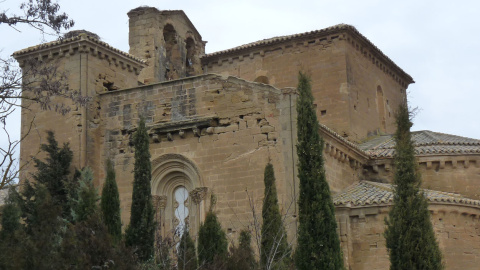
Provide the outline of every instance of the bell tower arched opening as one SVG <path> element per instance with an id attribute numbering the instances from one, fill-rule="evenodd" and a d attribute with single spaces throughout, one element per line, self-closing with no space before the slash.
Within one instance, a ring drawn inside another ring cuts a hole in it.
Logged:
<path id="1" fill-rule="evenodd" d="M 177 32 L 171 24 L 166 24 L 163 29 L 163 33 L 165 54 L 165 58 L 162 64 L 164 65 L 165 72 L 164 77 L 165 80 L 168 81 L 177 79 L 181 77 L 180 74 L 182 69 L 181 64 L 183 64 L 181 58 L 180 46 L 177 39 Z"/>
<path id="2" fill-rule="evenodd" d="M 196 52 L 195 47 L 195 43 L 193 39 L 194 38 L 188 37 L 185 42 L 186 46 L 186 56 L 185 63 L 186 77 L 192 76 L 195 75 L 195 71 L 194 66 L 196 61 L 195 56 Z"/>

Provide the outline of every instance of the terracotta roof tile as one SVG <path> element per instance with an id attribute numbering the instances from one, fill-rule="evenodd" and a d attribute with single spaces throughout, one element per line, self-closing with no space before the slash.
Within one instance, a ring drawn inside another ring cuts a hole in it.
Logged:
<path id="1" fill-rule="evenodd" d="M 349 187 L 343 191 L 333 196 L 333 201 L 335 206 L 345 206 L 350 207 L 354 206 L 375 205 L 389 205 L 393 203 L 393 185 L 389 184 L 367 181 L 364 180 Z M 458 204 L 480 207 L 480 201 L 467 198 L 459 194 L 426 189 L 422 189 L 429 202 L 441 203 Z"/>
<path id="2" fill-rule="evenodd" d="M 320 129 L 327 133 L 331 134 L 334 138 L 335 137 L 346 144 L 355 149 L 361 151 L 359 152 L 364 152 L 363 149 L 362 149 L 356 144 L 341 136 L 341 135 L 329 128 L 327 126 L 320 123 L 319 122 Z"/>
<path id="3" fill-rule="evenodd" d="M 480 154 L 480 140 L 453 135 L 424 130 L 420 131 L 412 132 L 412 138 L 415 148 L 416 155 L 427 155 L 450 154 Z M 359 145 L 359 148 L 366 152 L 366 153 L 372 157 L 393 157 L 395 145 L 393 135 L 383 135 L 372 139 Z"/>

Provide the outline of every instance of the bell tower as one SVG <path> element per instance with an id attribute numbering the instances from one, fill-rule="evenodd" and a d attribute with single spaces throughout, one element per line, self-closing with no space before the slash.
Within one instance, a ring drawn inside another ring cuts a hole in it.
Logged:
<path id="1" fill-rule="evenodd" d="M 179 10 L 171 10 L 161 11 L 152 7 L 139 7 L 128 12 L 129 20 L 129 37 L 130 53 L 146 61 L 148 66 L 142 71 L 139 77 L 140 82 L 147 84 L 178 79 L 203 73 L 201 68 L 200 57 L 205 53 L 205 43 L 200 35 L 183 11 Z"/>

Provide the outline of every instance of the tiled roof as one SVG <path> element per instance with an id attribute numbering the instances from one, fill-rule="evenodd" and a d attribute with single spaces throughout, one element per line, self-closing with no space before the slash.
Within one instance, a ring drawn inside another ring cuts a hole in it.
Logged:
<path id="1" fill-rule="evenodd" d="M 367 181 L 364 180 L 349 187 L 343 191 L 333 196 L 333 201 L 335 206 L 345 206 L 350 207 L 354 206 L 377 205 L 390 205 L 393 201 L 393 185 L 389 184 Z M 460 204 L 463 205 L 476 206 L 480 207 L 480 201 L 466 198 L 458 194 L 432 190 L 426 189 L 422 189 L 429 202 L 434 203 Z"/>
<path id="2" fill-rule="evenodd" d="M 415 151 L 417 155 L 460 154 L 480 154 L 480 140 L 453 135 L 424 130 L 422 131 L 418 131 L 412 132 L 412 140 L 415 147 Z M 365 152 L 372 157 L 393 157 L 395 145 L 395 143 L 393 135 L 382 135 L 361 144 L 358 146 Z"/>
<path id="3" fill-rule="evenodd" d="M 21 55 L 37 51 L 50 48 L 56 46 L 71 43 L 82 40 L 87 40 L 102 46 L 123 56 L 139 63 L 143 64 L 147 63 L 145 61 L 130 54 L 113 47 L 107 43 L 100 40 L 92 36 L 87 35 L 83 34 L 74 37 L 58 40 L 46 43 L 41 44 L 23 49 L 15 52 L 13 54 L 14 57 L 21 56 Z"/>
<path id="4" fill-rule="evenodd" d="M 327 126 L 320 123 L 319 122 L 320 130 L 321 128 L 324 132 L 328 133 L 334 137 L 348 145 L 350 147 L 354 149 L 358 150 L 364 154 L 366 154 L 363 149 L 362 149 L 356 144 L 352 142 L 341 136 L 341 135 L 329 128 Z"/>

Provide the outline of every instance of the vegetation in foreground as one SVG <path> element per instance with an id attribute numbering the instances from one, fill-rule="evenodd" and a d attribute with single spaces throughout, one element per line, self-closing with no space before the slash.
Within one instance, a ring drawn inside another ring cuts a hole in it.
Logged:
<path id="1" fill-rule="evenodd" d="M 297 145 L 298 163 L 298 177 L 300 182 L 299 199 L 299 221 L 297 247 L 295 254 L 295 263 L 298 270 L 331 269 L 343 269 L 343 258 L 341 250 L 339 237 L 336 231 L 337 225 L 335 218 L 335 211 L 328 184 L 325 174 L 323 155 L 323 140 L 319 133 L 319 125 L 313 104 L 313 97 L 311 91 L 310 77 L 300 72 L 298 86 L 299 96 L 297 102 L 297 127 L 298 141 Z"/>
<path id="2" fill-rule="evenodd" d="M 385 233 L 386 243 L 390 258 L 391 265 L 390 269 L 394 270 L 427 269 L 443 269 L 442 256 L 437 242 L 436 241 L 430 218 L 430 214 L 428 208 L 428 201 L 420 189 L 421 181 L 421 177 L 417 169 L 417 161 L 415 157 L 414 147 L 412 142 L 410 129 L 412 125 L 408 108 L 405 103 L 399 107 L 396 117 L 397 129 L 395 136 L 395 140 L 396 144 L 394 158 L 395 169 L 394 182 L 395 186 L 394 191 L 394 203 L 386 223 L 387 227 Z"/>

